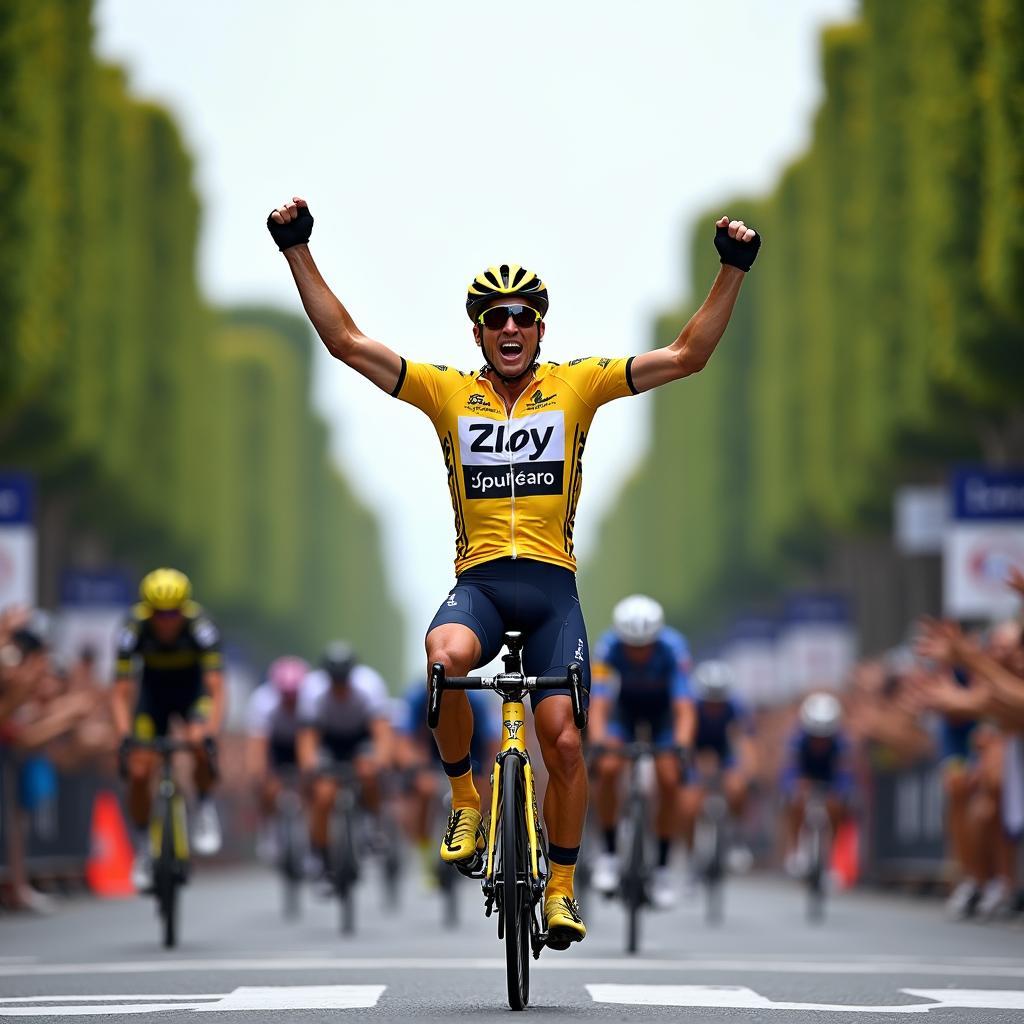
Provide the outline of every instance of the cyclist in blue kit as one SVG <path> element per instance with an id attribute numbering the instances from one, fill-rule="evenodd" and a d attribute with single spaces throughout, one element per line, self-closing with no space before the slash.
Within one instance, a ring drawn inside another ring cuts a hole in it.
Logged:
<path id="1" fill-rule="evenodd" d="M 688 680 L 691 661 L 687 640 L 678 632 L 665 626 L 662 606 L 650 597 L 635 594 L 620 601 L 613 611 L 613 628 L 603 635 L 594 650 L 592 708 L 588 738 L 595 748 L 608 748 L 597 760 L 596 804 L 604 849 L 595 862 L 593 879 L 596 890 L 611 894 L 618 889 L 620 868 L 616 838 L 620 799 L 620 783 L 625 761 L 615 748 L 644 738 L 655 746 L 657 864 L 652 878 L 651 897 L 655 906 L 664 909 L 676 903 L 676 892 L 668 866 L 672 839 L 678 828 L 678 789 L 681 777 L 676 747 L 688 748 L 693 742 L 695 721 Z"/>
<path id="2" fill-rule="evenodd" d="M 823 788 L 833 836 L 838 828 L 853 787 L 853 778 L 849 762 L 850 745 L 841 728 L 842 708 L 837 698 L 829 693 L 814 693 L 805 698 L 800 709 L 798 727 L 789 740 L 786 762 L 782 777 L 782 789 L 786 799 L 787 849 L 785 866 L 788 874 L 801 878 L 807 871 L 806 859 L 799 843 L 807 798 L 813 785 Z"/>
<path id="3" fill-rule="evenodd" d="M 683 794 L 683 835 L 688 849 L 692 851 L 696 825 L 702 809 L 707 781 L 712 775 L 720 774 L 722 791 L 733 819 L 739 818 L 745 807 L 750 784 L 755 769 L 756 757 L 753 740 L 753 720 L 747 708 L 735 693 L 736 683 L 734 671 L 726 661 L 711 660 L 699 664 L 691 678 L 691 689 L 694 699 L 696 725 L 693 746 L 693 766 Z"/>

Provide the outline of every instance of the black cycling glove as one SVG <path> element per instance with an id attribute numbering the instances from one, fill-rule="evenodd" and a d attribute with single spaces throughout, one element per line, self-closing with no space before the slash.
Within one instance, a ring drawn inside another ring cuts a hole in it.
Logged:
<path id="1" fill-rule="evenodd" d="M 720 262 L 724 265 L 733 266 L 745 272 L 749 271 L 754 262 L 761 244 L 761 235 L 755 232 L 754 238 L 747 242 L 729 237 L 727 225 L 716 228 L 715 246 L 720 256 Z"/>
<path id="2" fill-rule="evenodd" d="M 308 243 L 313 228 L 314 218 L 307 207 L 298 207 L 296 218 L 290 222 L 279 225 L 273 218 L 273 210 L 267 221 L 267 226 L 280 251 L 284 251 L 296 245 Z"/>

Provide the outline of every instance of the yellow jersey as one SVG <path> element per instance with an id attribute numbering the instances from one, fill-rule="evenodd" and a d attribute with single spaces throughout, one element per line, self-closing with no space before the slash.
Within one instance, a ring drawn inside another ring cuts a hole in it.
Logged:
<path id="1" fill-rule="evenodd" d="M 499 558 L 529 558 L 576 570 L 572 532 L 582 483 L 582 455 L 596 409 L 614 399 L 637 393 L 631 378 L 632 359 L 588 357 L 562 364 L 549 362 L 536 367 L 533 380 L 509 411 L 482 370 L 469 374 L 446 366 L 402 361 L 400 377 L 392 395 L 421 409 L 432 421 L 441 444 L 455 520 L 457 575 L 476 565 Z"/>

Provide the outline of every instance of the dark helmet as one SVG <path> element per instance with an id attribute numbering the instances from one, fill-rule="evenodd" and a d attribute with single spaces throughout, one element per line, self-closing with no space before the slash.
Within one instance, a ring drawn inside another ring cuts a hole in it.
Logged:
<path id="1" fill-rule="evenodd" d="M 321 665 L 333 681 L 342 682 L 347 679 L 358 662 L 355 652 L 351 645 L 345 641 L 339 640 L 328 644 L 321 659 Z"/>

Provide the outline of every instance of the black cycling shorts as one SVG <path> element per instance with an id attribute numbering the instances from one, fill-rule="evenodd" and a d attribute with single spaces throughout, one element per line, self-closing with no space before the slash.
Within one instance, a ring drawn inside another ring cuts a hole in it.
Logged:
<path id="1" fill-rule="evenodd" d="M 141 685 L 133 719 L 133 734 L 136 739 L 149 740 L 167 735 L 171 717 L 177 717 L 186 722 L 203 722 L 209 717 L 211 699 L 205 687 L 199 681 L 198 685 L 185 685 L 178 687 Z"/>
<path id="2" fill-rule="evenodd" d="M 505 631 L 520 631 L 524 634 L 523 667 L 525 674 L 533 676 L 564 674 L 571 662 L 578 662 L 583 668 L 584 704 L 589 704 L 590 660 L 585 623 L 577 592 L 575 575 L 569 569 L 533 560 L 502 558 L 468 569 L 457 578 L 456 585 L 431 622 L 428 632 L 443 624 L 458 623 L 467 626 L 475 633 L 481 644 L 481 658 L 476 668 L 493 660 L 501 649 Z M 553 694 L 569 695 L 566 688 L 530 693 L 531 706 L 535 709 L 538 702 Z"/>

